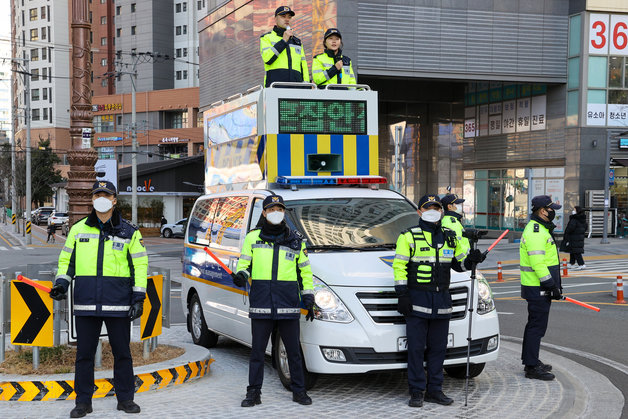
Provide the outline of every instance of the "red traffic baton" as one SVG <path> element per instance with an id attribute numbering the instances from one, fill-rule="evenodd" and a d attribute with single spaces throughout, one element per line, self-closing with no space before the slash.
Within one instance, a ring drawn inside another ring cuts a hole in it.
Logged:
<path id="1" fill-rule="evenodd" d="M 568 302 L 576 304 L 591 310 L 598 312 L 601 310 L 597 307 L 571 298 L 569 297 L 563 296 L 562 299 Z"/>
<path id="2" fill-rule="evenodd" d="M 489 247 L 484 253 L 485 256 L 502 240 L 509 231 L 509 229 L 506 229 Z"/>
<path id="3" fill-rule="evenodd" d="M 205 252 L 211 256 L 228 274 L 233 275 L 233 272 L 217 257 L 214 253 L 210 251 L 208 247 L 204 247 Z"/>
<path id="4" fill-rule="evenodd" d="M 24 275 L 19 275 L 18 274 L 17 279 L 18 280 L 34 287 L 38 289 L 47 293 L 50 293 L 51 289 L 51 288 L 48 287 L 30 279 L 23 276 Z"/>

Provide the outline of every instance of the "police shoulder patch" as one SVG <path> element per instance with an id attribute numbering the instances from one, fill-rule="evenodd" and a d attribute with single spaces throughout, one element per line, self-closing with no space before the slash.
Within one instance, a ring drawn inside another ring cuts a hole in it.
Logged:
<path id="1" fill-rule="evenodd" d="M 534 232 L 538 232 L 540 231 L 539 228 L 539 224 L 534 224 L 533 230 Z"/>
<path id="2" fill-rule="evenodd" d="M 452 216 L 450 218 L 452 223 L 455 223 L 456 222 L 456 218 Z"/>
<path id="3" fill-rule="evenodd" d="M 145 245 L 142 237 L 139 241 L 140 245 L 143 247 L 145 247 Z"/>

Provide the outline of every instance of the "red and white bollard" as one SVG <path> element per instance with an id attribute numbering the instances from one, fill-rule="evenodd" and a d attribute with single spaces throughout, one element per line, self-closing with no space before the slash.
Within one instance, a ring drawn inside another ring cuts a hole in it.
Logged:
<path id="1" fill-rule="evenodd" d="M 617 280 L 616 287 L 617 294 L 615 304 L 626 304 L 626 301 L 624 300 L 623 285 L 623 281 L 622 276 L 617 276 Z"/>
<path id="2" fill-rule="evenodd" d="M 503 277 L 502 266 L 501 261 L 498 261 L 497 264 L 497 282 L 504 282 Z"/>
<path id="3" fill-rule="evenodd" d="M 562 273 L 562 277 L 567 277 L 568 275 L 567 259 L 563 259 L 562 264 L 562 268 L 563 272 Z"/>

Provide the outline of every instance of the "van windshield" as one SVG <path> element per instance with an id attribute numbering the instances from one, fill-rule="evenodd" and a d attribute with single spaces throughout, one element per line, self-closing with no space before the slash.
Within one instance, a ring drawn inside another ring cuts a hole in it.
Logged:
<path id="1" fill-rule="evenodd" d="M 337 198 L 319 199 L 286 201 L 285 205 L 291 210 L 286 212 L 289 223 L 300 231 L 306 237 L 308 248 L 313 249 L 324 249 L 345 248 L 354 249 L 371 248 L 375 249 L 383 247 L 394 248 L 399 235 L 403 231 L 418 224 L 419 216 L 416 210 L 410 203 L 403 199 L 365 198 Z"/>

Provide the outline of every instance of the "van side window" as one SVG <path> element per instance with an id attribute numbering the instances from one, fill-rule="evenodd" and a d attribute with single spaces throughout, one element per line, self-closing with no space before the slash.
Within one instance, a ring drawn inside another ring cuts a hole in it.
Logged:
<path id="1" fill-rule="evenodd" d="M 219 208 L 214 218 L 211 230 L 212 243 L 216 243 L 222 247 L 237 251 L 240 249 L 240 240 L 244 218 L 248 202 L 248 197 L 244 196 L 234 196 L 232 197 L 220 198 Z"/>
<path id="2" fill-rule="evenodd" d="M 189 225 L 187 241 L 190 243 L 195 243 L 201 245 L 209 245 L 211 240 L 211 226 L 219 203 L 219 199 L 209 199 L 197 202 L 189 218 Z"/>
<path id="3" fill-rule="evenodd" d="M 251 214 L 248 227 L 247 232 L 257 227 L 257 224 L 261 216 L 263 209 L 262 204 L 263 206 L 263 198 L 254 198 Z"/>

